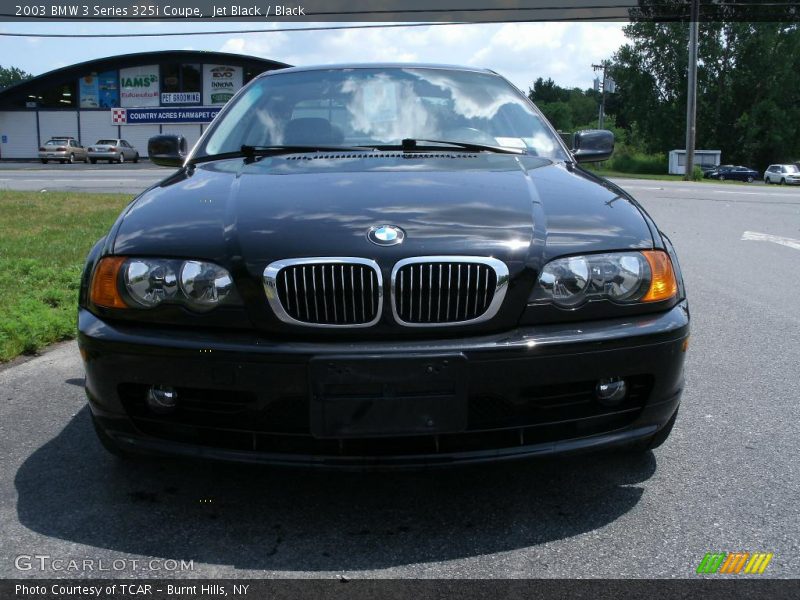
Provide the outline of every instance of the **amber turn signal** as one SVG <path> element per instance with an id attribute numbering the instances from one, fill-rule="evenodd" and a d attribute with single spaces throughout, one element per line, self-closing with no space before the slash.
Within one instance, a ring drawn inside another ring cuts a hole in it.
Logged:
<path id="1" fill-rule="evenodd" d="M 125 261 L 127 257 L 104 257 L 96 266 L 92 281 L 90 297 L 92 302 L 97 306 L 109 308 L 128 308 L 128 306 L 121 297 L 118 288 L 118 281 L 119 271 L 122 265 Z"/>
<path id="2" fill-rule="evenodd" d="M 673 268 L 668 253 L 661 251 L 645 251 L 642 252 L 649 264 L 652 274 L 650 287 L 647 293 L 641 300 L 643 302 L 653 302 L 667 300 L 673 298 L 677 294 L 678 288 Z"/>

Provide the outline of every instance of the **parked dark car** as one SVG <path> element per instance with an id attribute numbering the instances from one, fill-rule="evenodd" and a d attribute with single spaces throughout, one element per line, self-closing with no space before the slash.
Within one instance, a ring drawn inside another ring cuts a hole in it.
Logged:
<path id="1" fill-rule="evenodd" d="M 745 181 L 749 183 L 760 178 L 760 172 L 743 166 L 724 165 L 706 173 L 704 177 L 715 179 L 722 181 L 729 180 Z"/>
<path id="2" fill-rule="evenodd" d="M 577 164 L 609 158 L 614 136 L 608 131 L 579 131 L 570 150 L 525 95 L 491 70 L 416 65 L 348 66 L 273 70 L 254 79 L 226 105 L 187 157 L 183 139 L 159 135 L 148 144 L 151 161 L 179 169 L 135 198 L 88 256 L 80 290 L 79 343 L 86 370 L 86 391 L 98 437 L 115 454 L 160 453 L 289 465 L 412 467 L 515 458 L 616 446 L 644 451 L 664 442 L 675 422 L 684 382 L 683 367 L 689 332 L 689 309 L 674 247 L 641 206 L 622 189 Z"/>

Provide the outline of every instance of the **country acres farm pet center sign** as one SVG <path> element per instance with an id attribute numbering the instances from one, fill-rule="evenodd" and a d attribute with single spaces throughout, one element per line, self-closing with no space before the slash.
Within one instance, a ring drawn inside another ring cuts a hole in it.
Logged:
<path id="1" fill-rule="evenodd" d="M 112 125 L 160 124 L 191 123 L 210 123 L 222 107 L 177 107 L 175 108 L 115 108 L 111 110 Z"/>

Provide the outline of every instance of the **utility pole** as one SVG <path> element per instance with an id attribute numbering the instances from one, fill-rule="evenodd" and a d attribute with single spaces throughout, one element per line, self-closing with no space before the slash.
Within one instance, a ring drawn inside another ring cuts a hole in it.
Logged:
<path id="1" fill-rule="evenodd" d="M 699 0 L 692 0 L 689 33 L 689 52 L 688 75 L 686 145 L 686 160 L 684 180 L 692 180 L 696 139 L 696 116 L 697 74 L 699 19 Z"/>
<path id="2" fill-rule="evenodd" d="M 604 64 L 600 65 L 592 64 L 592 67 L 595 72 L 602 71 L 602 79 L 600 83 L 601 101 L 599 110 L 598 125 L 598 129 L 603 129 L 605 116 L 605 95 L 607 71 L 608 65 Z"/>

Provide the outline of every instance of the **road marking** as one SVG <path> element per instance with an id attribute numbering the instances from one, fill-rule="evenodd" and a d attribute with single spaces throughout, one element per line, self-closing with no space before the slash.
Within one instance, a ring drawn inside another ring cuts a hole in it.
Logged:
<path id="1" fill-rule="evenodd" d="M 798 250 L 800 250 L 800 240 L 797 240 L 790 238 L 755 232 L 745 231 L 740 240 L 757 241 L 766 241 L 774 243 Z"/>
<path id="2" fill-rule="evenodd" d="M 714 190 L 714 193 L 725 194 L 749 195 L 760 195 L 758 196 L 767 195 L 775 195 L 773 194 L 767 194 L 759 192 L 748 192 L 736 191 L 718 190 Z"/>

